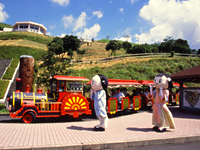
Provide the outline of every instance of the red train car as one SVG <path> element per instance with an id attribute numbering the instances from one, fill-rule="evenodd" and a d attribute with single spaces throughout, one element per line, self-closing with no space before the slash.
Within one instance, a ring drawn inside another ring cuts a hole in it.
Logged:
<path id="1" fill-rule="evenodd" d="M 118 102 L 116 98 L 109 98 L 108 101 L 107 108 L 107 112 L 110 117 L 120 111 L 132 110 L 135 111 L 139 110 L 141 107 L 141 97 L 139 96 L 135 96 L 131 99 L 128 97 L 124 97 L 122 100 L 121 106 L 119 110 L 118 106 Z M 135 80 L 117 79 L 108 79 L 108 88 L 112 88 L 110 89 L 121 87 L 135 87 L 140 86 L 140 84 L 139 82 Z M 91 102 L 91 110 L 94 110 L 93 106 L 93 102 L 89 99 L 91 98 L 87 98 L 89 102 L 90 100 Z M 85 84 L 89 85 L 91 84 L 91 81 L 90 80 L 89 82 Z"/>

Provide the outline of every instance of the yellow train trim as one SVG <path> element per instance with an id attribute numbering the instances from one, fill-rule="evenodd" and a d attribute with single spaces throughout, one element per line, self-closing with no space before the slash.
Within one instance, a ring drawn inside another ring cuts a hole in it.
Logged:
<path id="1" fill-rule="evenodd" d="M 15 105 L 15 92 L 13 92 L 13 108 Z"/>

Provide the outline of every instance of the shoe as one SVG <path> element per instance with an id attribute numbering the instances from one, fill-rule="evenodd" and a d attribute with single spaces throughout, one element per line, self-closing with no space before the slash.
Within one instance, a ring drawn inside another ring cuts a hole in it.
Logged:
<path id="1" fill-rule="evenodd" d="M 161 129 L 161 130 L 158 128 L 157 132 L 165 132 L 166 130 L 166 128 Z"/>
<path id="2" fill-rule="evenodd" d="M 95 131 L 105 131 L 105 129 L 101 127 L 97 128 L 96 127 L 95 125 L 94 130 Z"/>
<path id="3" fill-rule="evenodd" d="M 155 125 L 152 129 L 155 131 L 159 130 L 158 129 L 157 125 L 156 127 Z"/>

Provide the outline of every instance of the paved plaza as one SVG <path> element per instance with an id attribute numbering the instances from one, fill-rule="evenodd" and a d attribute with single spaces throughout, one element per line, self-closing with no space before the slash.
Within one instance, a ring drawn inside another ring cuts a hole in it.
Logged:
<path id="1" fill-rule="evenodd" d="M 200 115 L 196 114 L 186 113 L 181 112 L 177 106 L 175 107 L 169 107 L 174 117 L 176 128 L 175 130 L 168 130 L 164 133 L 158 133 L 152 130 L 152 126 L 151 122 L 152 116 L 152 112 L 148 110 L 144 111 L 137 111 L 139 112 L 127 115 L 121 115 L 109 119 L 108 127 L 105 132 L 97 132 L 93 131 L 93 127 L 100 122 L 96 119 L 87 120 L 68 122 L 61 122 L 57 121 L 53 122 L 42 122 L 30 124 L 26 124 L 18 121 L 18 120 L 10 122 L 8 121 L 0 121 L 0 135 L 1 139 L 0 144 L 0 149 L 67 149 L 78 149 L 76 150 L 85 149 L 113 149 L 140 146 L 174 143 L 181 143 L 200 140 Z"/>

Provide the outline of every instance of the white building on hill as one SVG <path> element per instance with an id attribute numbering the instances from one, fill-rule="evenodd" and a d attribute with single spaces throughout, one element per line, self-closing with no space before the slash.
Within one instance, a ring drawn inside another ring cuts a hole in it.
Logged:
<path id="1" fill-rule="evenodd" d="M 25 21 L 27 22 L 16 22 L 13 26 L 13 31 L 25 31 L 32 32 L 40 34 L 46 35 L 46 33 L 47 29 L 41 24 L 29 21 Z"/>

